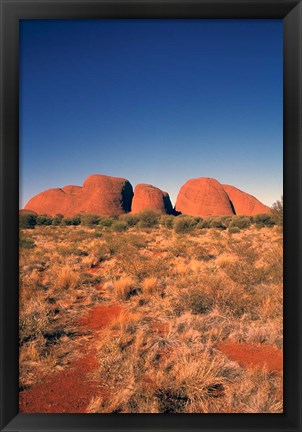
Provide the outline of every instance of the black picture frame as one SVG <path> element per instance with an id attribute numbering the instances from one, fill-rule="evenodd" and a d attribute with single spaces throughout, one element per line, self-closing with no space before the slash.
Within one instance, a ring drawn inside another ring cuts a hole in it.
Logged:
<path id="1" fill-rule="evenodd" d="M 2 431 L 63 431 L 67 430 L 82 431 L 86 430 L 117 431 L 123 430 L 168 431 L 201 430 L 205 431 L 228 430 L 253 431 L 301 431 L 301 341 L 301 198 L 301 111 L 302 20 L 302 3 L 295 0 L 171 0 L 156 1 L 142 0 L 135 1 L 107 0 L 0 0 L 1 27 L 1 249 L 1 394 L 1 414 L 0 425 Z M 49 414 L 18 414 L 18 245 L 19 133 L 18 126 L 19 112 L 18 97 L 19 85 L 18 54 L 19 19 L 75 19 L 79 18 L 188 18 L 277 18 L 283 20 L 284 28 L 284 201 L 285 212 L 284 233 L 284 341 L 284 412 L 280 414 Z"/>

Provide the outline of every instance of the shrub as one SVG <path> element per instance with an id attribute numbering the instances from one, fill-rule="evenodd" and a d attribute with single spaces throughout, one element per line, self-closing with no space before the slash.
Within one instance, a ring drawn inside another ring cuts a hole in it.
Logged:
<path id="1" fill-rule="evenodd" d="M 212 227 L 211 226 L 209 218 L 205 219 L 201 219 L 201 220 L 202 221 L 198 222 L 197 227 L 199 229 L 208 228 Z"/>
<path id="2" fill-rule="evenodd" d="M 235 226 L 229 226 L 228 231 L 233 234 L 234 233 L 239 233 L 241 231 L 239 227 Z"/>
<path id="3" fill-rule="evenodd" d="M 250 227 L 251 223 L 251 219 L 247 216 L 246 216 L 238 215 L 240 216 L 235 216 L 233 217 L 231 223 L 230 221 L 229 227 L 236 227 L 240 229 L 242 229 Z"/>
<path id="4" fill-rule="evenodd" d="M 52 221 L 52 225 L 57 226 L 61 224 L 64 217 L 62 214 L 56 214 Z"/>
<path id="5" fill-rule="evenodd" d="M 147 209 L 142 212 L 138 214 L 139 220 L 139 226 L 142 227 L 147 228 L 156 226 L 159 222 L 161 216 L 160 213 L 150 209 Z"/>
<path id="6" fill-rule="evenodd" d="M 30 249 L 35 247 L 36 246 L 33 240 L 29 238 L 21 237 L 19 240 L 19 246 L 22 248 Z"/>
<path id="7" fill-rule="evenodd" d="M 137 290 L 136 285 L 132 277 L 126 276 L 114 282 L 113 287 L 115 297 L 120 300 L 129 300 L 130 297 L 137 294 Z"/>
<path id="8" fill-rule="evenodd" d="M 192 231 L 196 226 L 198 222 L 197 222 L 195 218 L 190 216 L 179 216 L 175 219 L 174 224 L 174 229 L 176 233 L 184 233 Z"/>
<path id="9" fill-rule="evenodd" d="M 224 216 L 222 217 L 221 218 L 221 219 L 223 223 L 226 227 L 230 227 L 229 226 L 232 221 L 232 216 Z"/>
<path id="10" fill-rule="evenodd" d="M 62 224 L 70 226 L 71 225 L 79 225 L 81 223 L 81 219 L 80 216 L 77 215 L 69 218 L 63 218 L 62 220 Z"/>
<path id="11" fill-rule="evenodd" d="M 160 219 L 160 224 L 166 227 L 172 229 L 174 224 L 174 221 L 175 217 L 171 215 L 162 215 Z"/>
<path id="12" fill-rule="evenodd" d="M 203 314 L 210 310 L 212 304 L 212 300 L 206 292 L 202 288 L 198 287 L 191 287 L 190 289 L 183 292 L 182 294 L 181 303 L 182 303 L 181 308 L 191 311 L 194 314 Z"/>
<path id="13" fill-rule="evenodd" d="M 102 227 L 110 227 L 113 223 L 115 219 L 112 217 L 103 217 L 99 218 L 99 220 L 98 225 Z"/>
<path id="14" fill-rule="evenodd" d="M 68 265 L 67 265 L 63 267 L 59 269 L 58 269 L 55 275 L 55 280 L 56 288 L 61 289 L 75 289 L 79 280 L 79 274 L 71 269 Z"/>
<path id="15" fill-rule="evenodd" d="M 24 213 L 19 215 L 19 227 L 22 228 L 29 229 L 33 229 L 35 226 L 37 222 L 37 216 L 33 214 L 28 214 Z"/>
<path id="16" fill-rule="evenodd" d="M 48 226 L 52 224 L 52 218 L 50 216 L 46 215 L 38 215 L 36 219 L 36 224 L 39 225 L 43 225 Z"/>
<path id="17" fill-rule="evenodd" d="M 111 229 L 115 231 L 122 232 L 122 231 L 126 231 L 128 227 L 127 223 L 123 221 L 116 221 L 111 225 Z"/>
<path id="18" fill-rule="evenodd" d="M 274 221 L 274 216 L 270 214 L 259 214 L 255 216 L 254 217 L 254 223 L 259 227 L 265 227 L 263 226 L 271 227 L 276 224 L 275 219 Z"/>
<path id="19" fill-rule="evenodd" d="M 223 221 L 221 217 L 212 217 L 208 219 L 209 223 L 211 228 L 215 228 L 225 230 L 227 228 Z"/>
<path id="20" fill-rule="evenodd" d="M 275 221 L 277 225 L 283 225 L 283 197 L 282 195 L 281 200 L 276 201 L 272 206 L 272 213 L 274 217 Z"/>
<path id="21" fill-rule="evenodd" d="M 97 215 L 93 214 L 84 214 L 82 215 L 81 216 L 81 224 L 85 226 L 91 226 L 96 225 L 99 223 L 100 219 L 101 218 Z"/>
<path id="22" fill-rule="evenodd" d="M 139 222 L 139 218 L 138 215 L 128 214 L 124 214 L 119 217 L 119 220 L 126 223 L 129 227 L 131 227 L 135 226 Z"/>

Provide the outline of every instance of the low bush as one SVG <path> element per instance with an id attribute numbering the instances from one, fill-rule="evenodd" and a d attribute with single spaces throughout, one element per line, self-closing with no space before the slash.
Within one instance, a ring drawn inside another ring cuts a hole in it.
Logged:
<path id="1" fill-rule="evenodd" d="M 62 219 L 62 224 L 65 225 L 69 226 L 74 225 L 80 225 L 81 221 L 81 217 L 77 215 L 76 216 L 65 218 Z"/>
<path id="2" fill-rule="evenodd" d="M 196 227 L 199 229 L 210 228 L 211 226 L 209 218 L 205 218 L 207 219 L 201 219 L 200 223 L 199 221 Z"/>
<path id="3" fill-rule="evenodd" d="M 46 215 L 38 215 L 36 219 L 36 224 L 38 225 L 42 225 L 47 226 L 52 225 L 52 223 L 53 219 L 50 216 Z"/>
<path id="4" fill-rule="evenodd" d="M 123 221 L 116 221 L 111 225 L 111 229 L 115 231 L 122 232 L 122 231 L 126 231 L 128 227 L 127 223 Z"/>
<path id="5" fill-rule="evenodd" d="M 208 218 L 209 223 L 211 228 L 215 228 L 223 230 L 225 230 L 227 227 L 224 222 L 222 218 L 220 217 L 210 217 L 212 218 Z"/>
<path id="6" fill-rule="evenodd" d="M 161 215 L 157 212 L 153 210 L 149 209 L 147 209 L 142 212 L 138 214 L 139 220 L 138 226 L 145 228 L 150 228 L 155 226 L 158 225 Z"/>
<path id="7" fill-rule="evenodd" d="M 102 227 L 110 227 L 116 219 L 112 217 L 100 217 L 99 220 L 98 225 Z"/>
<path id="8" fill-rule="evenodd" d="M 174 231 L 177 233 L 185 233 L 190 232 L 196 227 L 199 222 L 197 222 L 196 218 L 189 216 L 179 216 L 175 219 L 174 224 Z"/>
<path id="9" fill-rule="evenodd" d="M 232 216 L 222 216 L 221 219 L 224 225 L 227 227 L 229 226 L 232 220 Z"/>
<path id="10" fill-rule="evenodd" d="M 29 213 L 19 214 L 19 228 L 28 229 L 33 229 L 35 226 L 37 222 L 37 216 L 34 214 Z"/>
<path id="11" fill-rule="evenodd" d="M 272 206 L 272 213 L 274 217 L 274 219 L 277 225 L 283 225 L 283 197 L 282 195 L 281 200 L 276 201 Z"/>
<path id="12" fill-rule="evenodd" d="M 229 227 L 236 227 L 240 229 L 242 229 L 247 228 L 251 226 L 251 221 L 250 217 L 246 216 L 239 215 L 233 217 L 229 225 Z"/>
<path id="13" fill-rule="evenodd" d="M 139 222 L 139 218 L 138 215 L 129 214 L 128 212 L 128 214 L 124 214 L 119 216 L 119 220 L 126 223 L 129 227 L 131 227 L 135 226 Z"/>
<path id="14" fill-rule="evenodd" d="M 36 246 L 34 241 L 33 240 L 29 238 L 21 237 L 19 240 L 19 245 L 21 248 L 30 249 L 35 247 Z"/>
<path id="15" fill-rule="evenodd" d="M 273 215 L 271 214 L 259 214 L 255 216 L 254 217 L 254 223 L 259 227 L 266 227 L 264 226 L 270 227 L 274 226 L 276 223 L 276 222 Z"/>
<path id="16" fill-rule="evenodd" d="M 64 217 L 62 214 L 56 214 L 52 221 L 52 225 L 57 226 L 61 225 L 62 221 Z"/>
<path id="17" fill-rule="evenodd" d="M 166 227 L 167 228 L 172 229 L 174 225 L 175 216 L 169 215 L 162 215 L 160 219 L 160 223 L 161 225 Z"/>
<path id="18" fill-rule="evenodd" d="M 241 231 L 239 227 L 235 226 L 229 226 L 228 230 L 231 234 L 238 233 Z"/>
<path id="19" fill-rule="evenodd" d="M 81 215 L 81 224 L 85 226 L 89 226 L 98 225 L 100 220 L 100 218 L 98 215 L 92 214 L 84 214 L 86 215 Z"/>

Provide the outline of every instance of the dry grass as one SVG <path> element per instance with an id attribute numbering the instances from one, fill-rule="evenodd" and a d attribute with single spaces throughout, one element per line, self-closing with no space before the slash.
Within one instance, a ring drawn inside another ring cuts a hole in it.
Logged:
<path id="1" fill-rule="evenodd" d="M 217 349 L 220 342 L 230 339 L 239 343 L 265 343 L 282 350 L 283 300 L 282 274 L 283 262 L 282 233 L 277 227 L 258 229 L 251 227 L 235 234 L 215 229 L 200 230 L 190 234 L 177 234 L 165 227 L 146 228 L 132 227 L 126 232 L 111 232 L 107 228 L 57 227 L 48 226 L 23 231 L 22 236 L 34 241 L 35 247 L 31 249 L 20 249 L 20 386 L 31 386 L 58 370 L 68 368 L 72 361 L 82 355 L 81 348 L 89 341 L 89 346 L 95 348 L 98 363 L 92 377 L 99 383 L 100 394 L 92 398 L 85 412 L 164 413 L 267 413 L 282 412 L 282 375 L 274 374 L 269 370 L 244 368 Z M 106 327 L 90 329 L 81 327 L 78 322 L 98 305 L 119 305 L 122 311 Z"/>

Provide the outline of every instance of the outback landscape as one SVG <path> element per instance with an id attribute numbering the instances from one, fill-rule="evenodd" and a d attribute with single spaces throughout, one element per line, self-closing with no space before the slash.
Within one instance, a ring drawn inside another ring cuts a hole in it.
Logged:
<path id="1" fill-rule="evenodd" d="M 271 208 L 236 187 L 223 184 L 212 178 L 201 177 L 189 180 L 180 188 L 174 208 L 167 192 L 151 185 L 139 184 L 134 189 L 127 179 L 94 174 L 85 180 L 83 186 L 70 186 L 44 191 L 30 199 L 20 214 L 20 411 L 34 413 L 279 413 L 283 411 L 283 202 L 278 200 Z"/>

